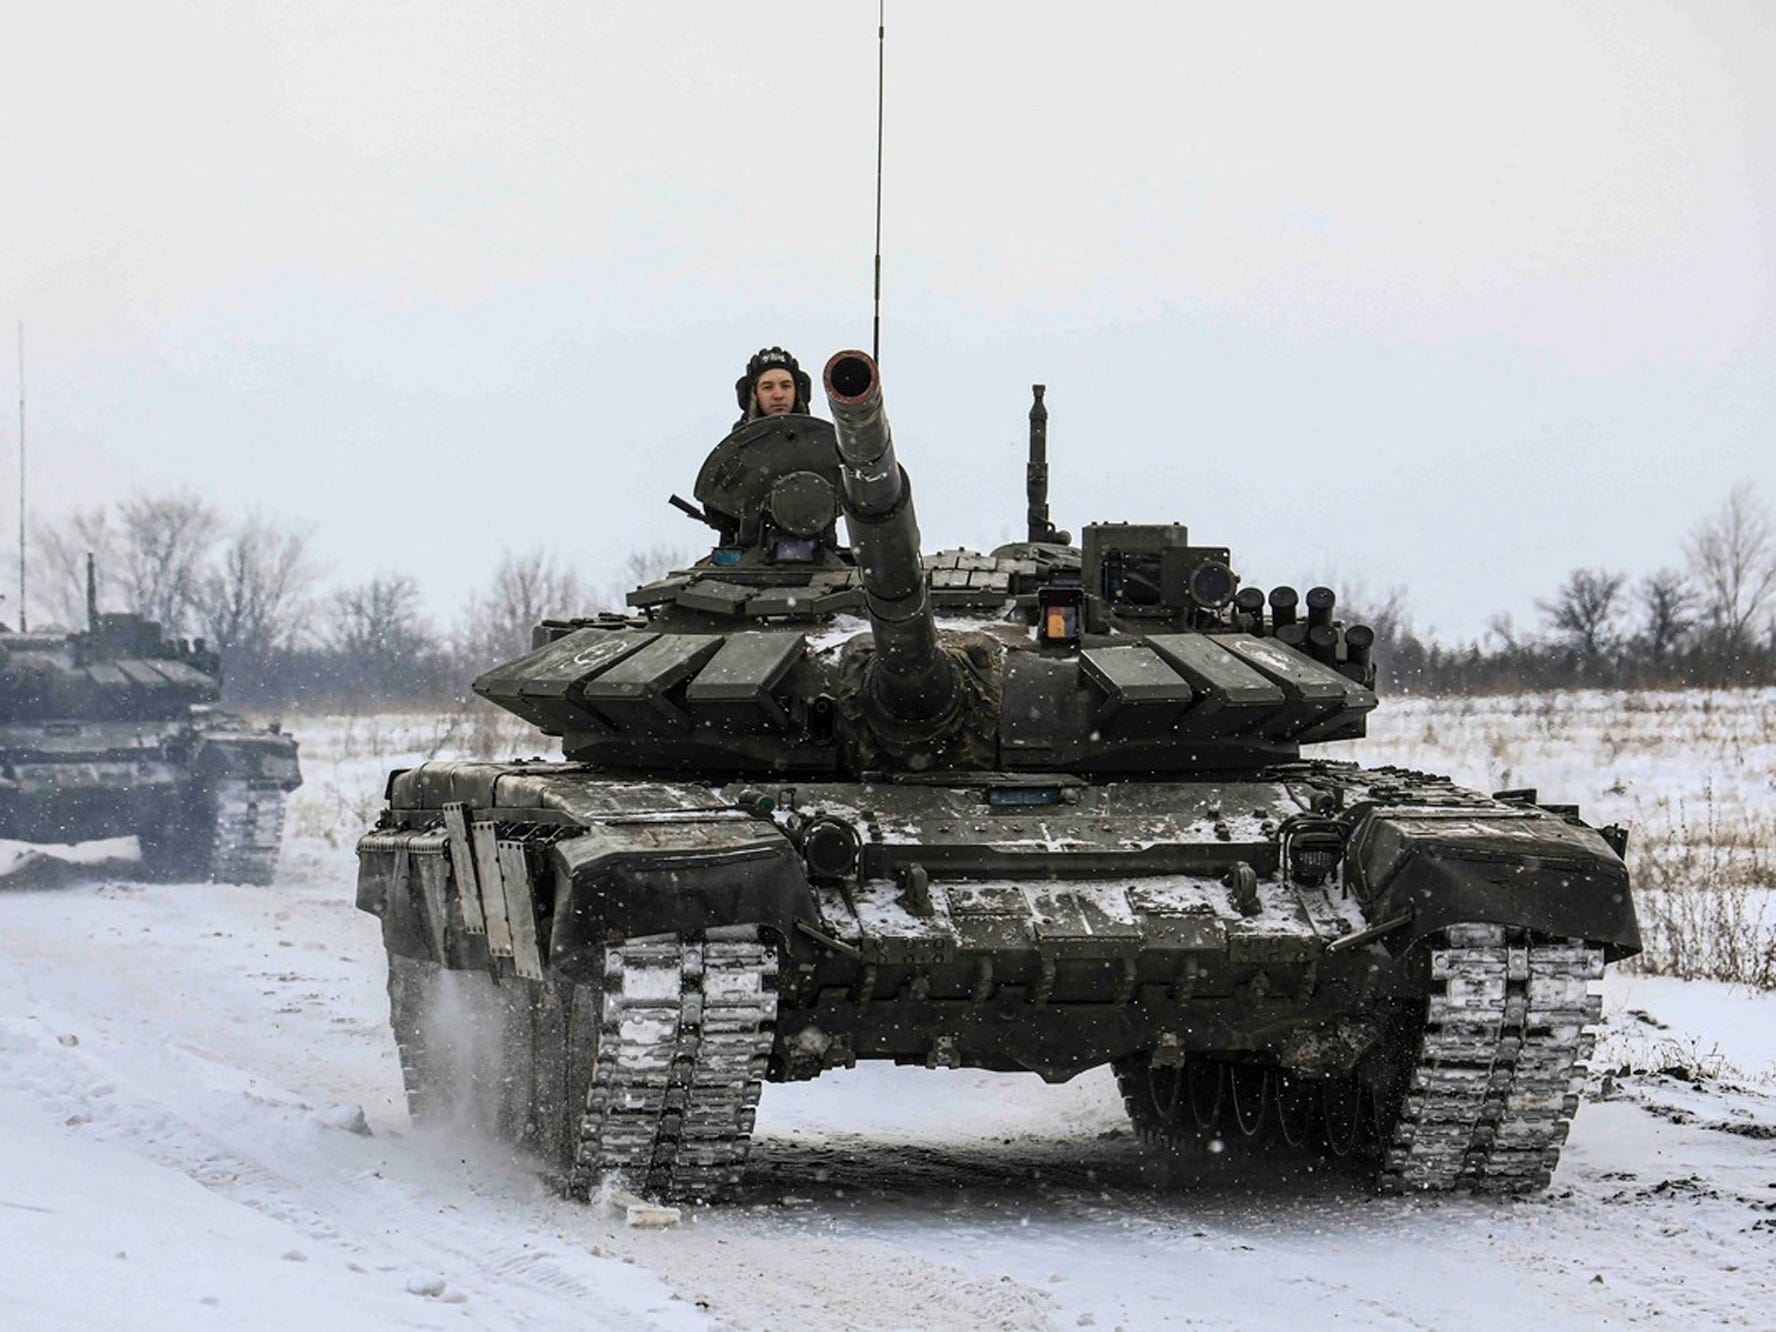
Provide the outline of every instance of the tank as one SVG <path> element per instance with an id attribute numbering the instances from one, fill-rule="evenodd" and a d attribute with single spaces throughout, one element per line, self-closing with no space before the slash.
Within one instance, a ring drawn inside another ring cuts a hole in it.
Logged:
<path id="1" fill-rule="evenodd" d="M 1045 405 L 1032 406 L 1028 539 L 992 551 L 922 554 L 909 477 L 898 462 L 872 358 L 842 351 L 823 372 L 833 421 L 786 415 L 745 423 L 709 453 L 684 508 L 717 532 L 708 557 L 628 595 L 629 613 L 542 622 L 531 653 L 480 675 L 474 690 L 560 740 L 565 761 L 434 762 L 392 774 L 380 823 L 359 842 L 358 905 L 382 920 L 395 1037 L 414 1115 L 460 1113 L 542 1154 L 568 1191 L 587 1196 L 612 1177 L 653 1198 L 720 1200 L 739 1188 L 762 1083 L 806 1079 L 865 1060 L 1023 1072 L 1056 1083 L 1110 1065 L 1137 1130 L 1177 1163 L 1229 1148 L 1338 1157 L 1381 1189 L 1523 1193 L 1547 1184 L 1581 1092 L 1604 965 L 1639 949 L 1619 828 L 1597 828 L 1527 789 L 1481 795 L 1432 774 L 1302 757 L 1313 744 L 1361 737 L 1376 701 L 1371 631 L 1342 621 L 1331 591 L 1243 586 L 1226 546 L 1196 544 L 1181 524 L 1090 523 L 1076 546 L 1048 520 Z"/>
<path id="2" fill-rule="evenodd" d="M 0 627 L 0 838 L 58 844 L 135 834 L 145 877 L 267 884 L 274 876 L 282 836 L 284 795 L 300 784 L 297 741 L 275 725 L 263 729 L 214 709 L 223 682 L 219 656 L 202 644 L 168 639 L 156 624 L 132 613 L 98 613 L 89 563 L 87 629 L 79 632 L 23 633 Z"/>

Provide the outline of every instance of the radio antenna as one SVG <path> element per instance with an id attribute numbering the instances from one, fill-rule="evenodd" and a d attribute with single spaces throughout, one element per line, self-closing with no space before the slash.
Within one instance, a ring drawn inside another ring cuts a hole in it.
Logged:
<path id="1" fill-rule="evenodd" d="M 880 363 L 880 339 L 882 272 L 882 206 L 883 122 L 885 54 L 885 0 L 879 0 L 878 31 L 878 107 L 875 213 L 874 300 L 874 311 L 872 337 L 872 358 Z"/>
<path id="2" fill-rule="evenodd" d="M 26 600 L 27 577 L 26 506 L 26 407 L 24 339 L 22 319 L 17 326 L 19 405 L 19 537 L 19 627 L 21 632 L 28 631 L 28 614 Z"/>

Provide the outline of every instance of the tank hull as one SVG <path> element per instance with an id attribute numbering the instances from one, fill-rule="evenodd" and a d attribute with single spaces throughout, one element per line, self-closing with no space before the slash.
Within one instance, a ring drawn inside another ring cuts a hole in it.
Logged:
<path id="1" fill-rule="evenodd" d="M 176 818 L 189 792 L 189 777 L 172 764 L 77 759 L 16 765 L 12 779 L 0 787 L 0 838 L 30 842 L 67 843 L 128 835 L 141 828 L 157 826 Z"/>
<path id="2" fill-rule="evenodd" d="M 1543 1181 L 1571 1113 L 1603 961 L 1639 946 L 1620 858 L 1599 834 L 1567 814 L 1464 792 L 1435 777 L 1308 762 L 1217 780 L 1099 782 L 1028 774 L 728 787 L 633 778 L 580 765 L 441 763 L 394 775 L 383 825 L 360 841 L 359 906 L 380 916 L 390 961 L 391 1009 L 416 1114 L 462 1089 L 481 1088 L 478 1120 L 541 1151 L 582 1194 L 612 1171 L 655 1194 L 715 1198 L 738 1185 L 760 1081 L 802 1079 L 864 1059 L 1032 1072 L 1052 1082 L 1112 1064 L 1142 1132 L 1175 1148 L 1204 1134 L 1309 1136 L 1362 1157 L 1383 1187 L 1523 1189 Z"/>
<path id="3" fill-rule="evenodd" d="M 57 721 L 0 725 L 0 838 L 43 843 L 66 843 L 134 835 L 141 844 L 143 871 L 150 876 L 268 884 L 274 876 L 282 835 L 285 794 L 300 783 L 296 740 L 278 732 L 254 730 L 232 718 L 210 715 L 199 721 Z"/>

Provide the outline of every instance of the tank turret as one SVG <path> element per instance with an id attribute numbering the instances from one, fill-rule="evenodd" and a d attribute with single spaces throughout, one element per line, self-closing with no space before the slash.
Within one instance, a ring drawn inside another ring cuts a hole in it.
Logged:
<path id="1" fill-rule="evenodd" d="M 1312 623 L 1296 621 L 1293 590 L 1260 591 L 1238 591 L 1227 546 L 1193 545 L 1183 524 L 1087 523 L 1078 550 L 1048 520 L 1044 486 L 1031 491 L 1033 539 L 991 552 L 922 552 L 910 481 L 897 457 L 876 363 L 859 350 L 832 356 L 822 376 L 834 421 L 793 414 L 745 422 L 711 450 L 695 481 L 696 506 L 674 496 L 673 504 L 719 532 L 708 557 L 628 594 L 636 613 L 543 622 L 532 653 L 481 674 L 475 691 L 559 737 L 569 759 L 673 771 L 802 773 L 1033 769 L 1082 773 L 1244 770 L 1297 757 L 1303 744 L 1358 737 L 1376 700 L 1362 633 L 1333 619 L 1331 594 L 1315 595 Z M 1046 409 L 1032 408 L 1030 477 L 1046 476 Z"/>

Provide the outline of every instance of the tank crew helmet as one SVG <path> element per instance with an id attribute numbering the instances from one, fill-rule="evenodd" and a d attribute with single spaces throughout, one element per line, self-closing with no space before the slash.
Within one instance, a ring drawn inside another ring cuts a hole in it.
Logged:
<path id="1" fill-rule="evenodd" d="M 736 381 L 736 396 L 742 414 L 740 424 L 757 417 L 756 387 L 759 377 L 769 370 L 787 370 L 791 376 L 795 387 L 795 400 L 790 409 L 791 413 L 808 414 L 811 395 L 811 379 L 790 353 L 780 347 L 773 346 L 759 350 L 748 362 L 745 373 Z"/>

